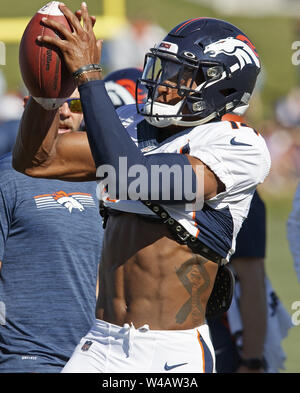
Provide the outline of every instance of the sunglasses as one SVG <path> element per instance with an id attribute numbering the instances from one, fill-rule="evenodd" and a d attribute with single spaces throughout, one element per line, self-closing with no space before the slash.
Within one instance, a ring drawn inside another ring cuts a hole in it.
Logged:
<path id="1" fill-rule="evenodd" d="M 81 103 L 80 98 L 70 98 L 66 100 L 67 103 L 71 112 L 76 113 L 82 113 L 82 107 Z"/>

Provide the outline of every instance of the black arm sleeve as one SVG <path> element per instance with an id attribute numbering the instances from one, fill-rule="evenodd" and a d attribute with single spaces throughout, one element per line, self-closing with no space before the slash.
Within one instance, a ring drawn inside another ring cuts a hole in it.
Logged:
<path id="1" fill-rule="evenodd" d="M 107 93 L 103 81 L 98 80 L 87 82 L 79 87 L 87 133 L 92 154 L 97 168 L 103 165 L 110 165 L 115 169 L 117 198 L 121 193 L 120 186 L 125 184 L 127 191 L 134 179 L 127 178 L 125 183 L 120 177 L 120 157 L 126 157 L 128 169 L 138 164 L 146 169 L 147 177 L 147 192 L 142 199 L 166 203 L 175 203 L 190 202 L 195 198 L 196 184 L 196 176 L 188 159 L 185 155 L 174 153 L 163 153 L 143 155 L 142 153 L 131 139 L 121 122 Z M 161 167 L 163 165 L 169 169 L 175 165 L 177 170 L 181 170 L 181 176 L 179 180 L 178 172 L 174 175 L 169 177 L 170 181 L 166 182 L 161 176 L 159 181 L 153 179 L 150 172 L 157 166 Z M 131 199 L 129 193 L 127 192 L 127 199 Z M 155 189 L 155 199 L 153 196 L 153 189 Z M 122 195 L 124 195 L 124 190 L 122 190 Z M 181 188 L 180 192 L 177 191 Z"/>

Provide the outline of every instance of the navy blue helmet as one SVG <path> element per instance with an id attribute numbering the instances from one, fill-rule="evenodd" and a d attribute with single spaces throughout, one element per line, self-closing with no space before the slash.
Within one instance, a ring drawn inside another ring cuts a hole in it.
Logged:
<path id="1" fill-rule="evenodd" d="M 104 79 L 106 89 L 115 107 L 116 108 L 125 105 L 136 103 L 141 104 L 145 101 L 147 94 L 146 88 L 142 84 L 137 90 L 136 85 L 137 81 L 142 75 L 142 70 L 138 68 L 132 67 L 128 67 L 109 73 Z"/>
<path id="2" fill-rule="evenodd" d="M 138 82 L 138 86 L 146 86 L 148 92 L 147 101 L 143 107 L 138 107 L 138 111 L 146 118 L 148 122 L 158 127 L 165 127 L 169 125 L 193 126 L 205 123 L 213 119 L 220 119 L 224 114 L 229 112 L 242 115 L 248 107 L 248 103 L 254 88 L 257 76 L 260 71 L 260 60 L 254 45 L 244 33 L 232 24 L 221 20 L 206 17 L 191 19 L 181 23 L 171 30 L 163 40 L 146 54 L 143 74 Z M 177 99 L 166 102 L 160 97 L 163 89 L 177 89 Z"/>

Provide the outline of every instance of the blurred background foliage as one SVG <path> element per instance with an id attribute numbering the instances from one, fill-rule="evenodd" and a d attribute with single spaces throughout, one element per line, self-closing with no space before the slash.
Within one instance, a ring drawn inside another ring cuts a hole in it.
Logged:
<path id="1" fill-rule="evenodd" d="M 199 3 L 183 0 L 154 0 L 150 1 L 140 0 L 126 0 L 126 17 L 131 20 L 142 16 L 160 25 L 167 31 L 180 22 L 193 17 L 204 16 L 221 18 L 235 24 L 245 32 L 255 44 L 261 59 L 264 70 L 264 83 L 262 94 L 263 109 L 260 113 L 259 118 L 265 118 L 270 117 L 275 101 L 286 94 L 298 81 L 297 68 L 292 65 L 291 58 L 292 54 L 291 43 L 297 39 L 294 18 L 274 15 L 266 16 L 267 15 L 252 17 L 223 15 L 218 12 Z M 45 2 L 38 0 L 32 0 L 24 2 L 19 0 L 11 0 L 1 6 L 1 17 L 15 17 L 26 16 L 31 17 Z M 17 89 L 21 82 L 18 63 L 18 43 L 7 45 L 7 65 L 4 69 L 9 89 Z M 91 14 L 101 15 L 103 11 L 103 5 L 101 0 L 88 0 L 88 6 Z M 80 7 L 80 0 L 67 0 L 66 5 L 74 11 Z M 115 0 L 111 0 L 112 5 Z"/>

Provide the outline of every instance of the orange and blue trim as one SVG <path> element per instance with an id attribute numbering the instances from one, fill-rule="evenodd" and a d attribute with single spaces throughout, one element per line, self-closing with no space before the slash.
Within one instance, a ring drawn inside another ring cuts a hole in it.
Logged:
<path id="1" fill-rule="evenodd" d="M 202 365 L 203 367 L 202 372 L 205 373 L 213 373 L 214 369 L 214 362 L 213 357 L 209 348 L 202 337 L 199 331 L 197 329 L 197 338 L 200 345 L 202 356 Z"/>
<path id="2" fill-rule="evenodd" d="M 202 19 L 205 19 L 202 17 L 197 17 L 199 18 L 194 18 L 187 21 L 180 25 L 175 32 L 175 33 L 179 33 L 177 32 L 180 30 L 187 25 L 195 21 Z"/>

